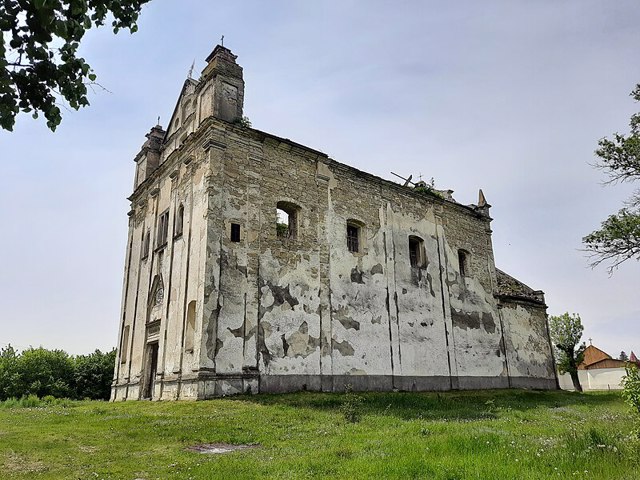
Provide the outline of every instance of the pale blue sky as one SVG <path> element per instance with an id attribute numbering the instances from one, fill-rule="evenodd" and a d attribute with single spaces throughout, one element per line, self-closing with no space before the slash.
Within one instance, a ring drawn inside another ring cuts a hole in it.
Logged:
<path id="1" fill-rule="evenodd" d="M 590 166 L 598 138 L 627 129 L 629 115 L 640 108 L 628 95 L 640 78 L 640 6 L 636 0 L 610 2 L 589 0 L 489 1 L 254 1 L 154 0 L 144 9 L 138 34 L 113 36 L 108 29 L 90 32 L 81 50 L 108 91 L 91 94 L 91 107 L 66 114 L 57 132 L 50 134 L 43 122 L 21 117 L 13 133 L 0 132 L 0 226 L 0 344 L 37 345 L 80 353 L 116 345 L 126 238 L 128 201 L 133 181 L 135 156 L 158 115 L 165 126 L 192 61 L 197 73 L 222 34 L 245 71 L 245 111 L 255 127 L 326 152 L 336 160 L 391 180 L 390 171 L 435 178 L 437 187 L 454 189 L 457 201 L 475 204 L 479 187 L 492 205 L 496 265 L 534 288 L 544 289 L 550 313 L 579 312 L 586 327 L 584 336 L 611 354 L 640 349 L 639 262 L 627 262 L 609 279 L 605 269 L 590 270 L 581 249 L 581 239 L 630 195 L 631 186 L 601 187 L 602 175 Z"/>

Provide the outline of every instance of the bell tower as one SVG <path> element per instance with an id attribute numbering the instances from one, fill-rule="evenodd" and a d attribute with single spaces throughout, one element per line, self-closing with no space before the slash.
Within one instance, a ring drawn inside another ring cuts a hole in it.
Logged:
<path id="1" fill-rule="evenodd" d="M 206 59 L 207 65 L 203 71 L 201 81 L 213 86 L 212 108 L 213 116 L 228 122 L 234 122 L 242 119 L 243 113 L 244 88 L 243 73 L 242 67 L 235 62 L 237 57 L 229 49 L 221 45 L 217 45 L 210 55 Z"/>

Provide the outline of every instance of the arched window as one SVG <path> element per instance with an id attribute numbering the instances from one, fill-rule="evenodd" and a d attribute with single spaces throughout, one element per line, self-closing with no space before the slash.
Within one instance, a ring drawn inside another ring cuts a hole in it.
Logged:
<path id="1" fill-rule="evenodd" d="M 158 217 L 158 221 L 156 243 L 156 247 L 159 248 L 164 247 L 167 243 L 168 230 L 169 222 L 169 210 L 167 209 Z"/>
<path id="2" fill-rule="evenodd" d="M 410 264 L 412 268 L 421 268 L 425 267 L 426 263 L 426 257 L 424 249 L 424 241 L 420 237 L 414 236 L 409 236 L 409 254 Z"/>
<path id="3" fill-rule="evenodd" d="M 129 340 L 130 325 L 126 325 L 123 330 L 122 335 L 120 349 L 120 363 L 126 363 L 127 359 L 127 352 Z"/>
<path id="4" fill-rule="evenodd" d="M 177 211 L 175 220 L 174 237 L 178 237 L 182 236 L 183 232 L 184 214 L 184 205 L 180 204 Z"/>
<path id="5" fill-rule="evenodd" d="M 461 249 L 458 250 L 458 255 L 459 271 L 461 276 L 464 277 L 469 276 L 470 272 L 469 265 L 469 259 L 470 255 L 468 251 Z"/>
<path id="6" fill-rule="evenodd" d="M 298 214 L 300 207 L 290 202 L 282 201 L 277 203 L 276 210 L 276 232 L 278 237 L 283 238 L 289 238 L 293 239 L 296 238 L 298 231 Z"/>
<path id="7" fill-rule="evenodd" d="M 185 351 L 189 352 L 193 352 L 194 346 L 195 329 L 196 309 L 196 302 L 195 300 L 188 303 L 187 314 L 186 326 L 185 339 Z"/>
<path id="8" fill-rule="evenodd" d="M 192 101 L 188 100 L 184 103 L 182 111 L 182 118 L 185 119 L 188 117 L 191 112 Z"/>

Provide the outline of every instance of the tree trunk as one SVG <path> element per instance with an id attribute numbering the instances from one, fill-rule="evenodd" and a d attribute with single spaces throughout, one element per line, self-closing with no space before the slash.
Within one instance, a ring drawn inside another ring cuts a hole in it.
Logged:
<path id="1" fill-rule="evenodd" d="M 577 371 L 571 371 L 570 374 L 573 385 L 575 390 L 579 392 L 582 392 L 583 390 L 580 383 L 578 373 Z"/>

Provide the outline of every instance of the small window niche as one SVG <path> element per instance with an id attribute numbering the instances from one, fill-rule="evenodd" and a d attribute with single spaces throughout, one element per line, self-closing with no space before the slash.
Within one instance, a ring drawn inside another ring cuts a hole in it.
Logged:
<path id="1" fill-rule="evenodd" d="M 294 239 L 297 237 L 298 227 L 298 213 L 300 209 L 298 206 L 289 202 L 278 202 L 276 208 L 276 231 L 277 237 L 285 239 Z"/>
<path id="2" fill-rule="evenodd" d="M 458 252 L 458 256 L 459 270 L 461 277 L 468 277 L 470 273 L 469 264 L 470 255 L 468 251 L 459 248 Z"/>
<path id="3" fill-rule="evenodd" d="M 120 351 L 120 362 L 123 364 L 127 362 L 127 349 L 129 341 L 130 326 L 128 325 L 124 327 L 121 340 Z"/>
<path id="4" fill-rule="evenodd" d="M 157 242 L 156 247 L 160 248 L 164 247 L 167 243 L 169 220 L 169 211 L 167 210 L 161 214 L 158 219 L 158 229 Z"/>
<path id="5" fill-rule="evenodd" d="M 143 260 L 147 258 L 149 254 L 150 246 L 150 232 L 148 229 L 143 235 L 142 253 L 141 257 Z"/>
<path id="6" fill-rule="evenodd" d="M 240 242 L 241 235 L 240 234 L 240 224 L 235 223 L 231 223 L 230 236 L 230 238 L 231 242 L 238 243 Z"/>
<path id="7" fill-rule="evenodd" d="M 186 326 L 185 339 L 185 352 L 193 352 L 194 348 L 195 329 L 196 311 L 196 302 L 195 300 L 188 303 L 187 314 Z"/>
<path id="8" fill-rule="evenodd" d="M 358 253 L 362 252 L 363 248 L 363 240 L 362 236 L 363 226 L 361 223 L 354 220 L 348 220 L 346 227 L 346 233 L 347 247 L 350 252 L 354 253 Z"/>
<path id="9" fill-rule="evenodd" d="M 409 236 L 409 254 L 410 264 L 412 268 L 424 268 L 426 265 L 426 256 L 424 246 L 424 241 L 420 237 L 414 236 Z"/>
<path id="10" fill-rule="evenodd" d="M 174 238 L 181 237 L 183 235 L 184 215 L 184 207 L 181 203 L 178 208 L 176 213 L 174 233 Z"/>

